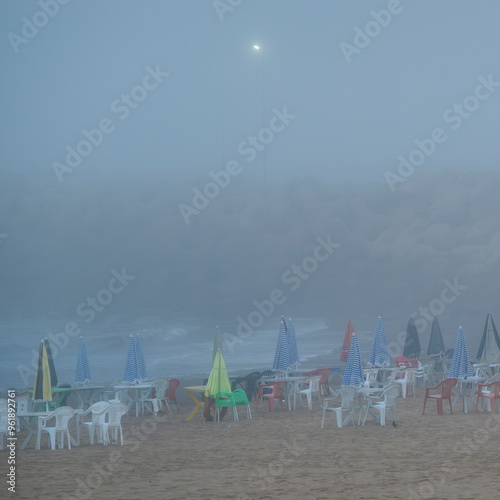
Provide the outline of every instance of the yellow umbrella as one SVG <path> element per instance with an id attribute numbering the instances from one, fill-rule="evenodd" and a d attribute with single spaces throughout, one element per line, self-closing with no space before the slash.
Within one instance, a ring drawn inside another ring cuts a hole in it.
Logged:
<path id="1" fill-rule="evenodd" d="M 33 400 L 44 401 L 46 402 L 46 408 L 48 404 L 52 399 L 51 375 L 48 356 L 45 342 L 43 340 L 40 345 L 38 363 L 33 394 Z"/>
<path id="2" fill-rule="evenodd" d="M 206 387 L 205 394 L 206 398 L 214 398 L 218 392 L 224 392 L 231 393 L 231 387 L 225 363 L 222 355 L 222 351 L 218 349 L 216 354 Z"/>
<path id="3" fill-rule="evenodd" d="M 216 330 L 214 340 L 212 363 L 214 362 L 218 349 L 219 351 L 220 349 L 222 353 L 222 338 L 220 333 L 219 326 L 216 326 Z"/>

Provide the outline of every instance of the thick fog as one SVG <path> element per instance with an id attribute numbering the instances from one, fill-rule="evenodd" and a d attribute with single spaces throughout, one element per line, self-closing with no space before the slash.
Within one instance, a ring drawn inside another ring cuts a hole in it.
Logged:
<path id="1" fill-rule="evenodd" d="M 379 314 L 405 327 L 408 316 L 442 315 L 456 327 L 460 323 L 480 330 L 487 312 L 498 312 L 498 282 L 496 275 L 500 261 L 499 172 L 466 172 L 452 168 L 416 175 L 393 194 L 386 185 L 354 184 L 335 186 L 310 176 L 263 188 L 261 183 L 241 175 L 197 214 L 190 214 L 187 225 L 179 208 L 193 192 L 188 184 L 172 184 L 167 178 L 84 176 L 60 189 L 42 177 L 6 176 L 1 188 L 2 226 L 9 235 L 2 240 L 1 294 L 0 309 L 3 318 L 72 316 L 80 321 L 101 320 L 109 313 L 128 318 L 143 315 L 202 317 L 227 320 L 246 317 L 265 300 L 268 308 L 274 290 L 282 291 L 273 304 L 275 314 L 326 317 L 337 326 L 369 316 L 373 324 Z"/>
<path id="2" fill-rule="evenodd" d="M 389 336 L 403 329 L 412 314 L 420 331 L 429 330 L 433 314 L 440 318 L 444 334 L 453 339 L 460 323 L 471 336 L 479 335 L 488 311 L 500 316 L 497 279 L 500 261 L 500 184 L 498 126 L 500 103 L 498 2 L 417 1 L 301 2 L 293 0 L 92 2 L 8 2 L 1 6 L 2 62 L 0 177 L 0 316 L 6 323 L 23 319 L 99 322 L 111 315 L 128 319 L 151 315 L 163 318 L 209 318 L 235 329 L 240 317 L 254 323 L 257 316 L 325 317 L 329 325 L 342 331 L 350 318 L 356 328 L 374 329 L 378 314 L 385 319 Z"/>

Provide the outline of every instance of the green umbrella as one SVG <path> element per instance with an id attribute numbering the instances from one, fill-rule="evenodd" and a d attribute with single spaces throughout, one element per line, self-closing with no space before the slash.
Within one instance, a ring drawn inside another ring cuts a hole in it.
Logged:
<path id="1" fill-rule="evenodd" d="M 216 326 L 216 330 L 214 340 L 212 364 L 214 361 L 218 350 L 220 350 L 222 354 L 222 337 L 218 326 Z"/>
<path id="2" fill-rule="evenodd" d="M 231 387 L 225 363 L 222 355 L 222 351 L 218 348 L 216 354 L 206 387 L 205 394 L 206 398 L 214 398 L 218 392 L 224 392 L 231 393 Z"/>

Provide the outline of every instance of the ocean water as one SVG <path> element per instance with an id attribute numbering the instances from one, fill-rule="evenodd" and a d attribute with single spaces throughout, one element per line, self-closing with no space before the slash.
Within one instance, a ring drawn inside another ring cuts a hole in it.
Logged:
<path id="1" fill-rule="evenodd" d="M 180 378 L 195 375 L 206 378 L 210 372 L 216 323 L 208 320 L 185 319 L 170 322 L 154 317 L 147 317 L 131 321 L 109 317 L 104 323 L 81 326 L 87 350 L 92 382 L 108 383 L 121 380 L 125 366 L 130 334 L 140 334 L 149 378 L 163 377 Z M 69 336 L 63 333 L 68 320 L 36 320 L 20 320 L 0 323 L 0 390 L 12 387 L 19 389 L 33 386 L 40 342 L 45 337 L 49 338 L 59 383 L 74 383 L 79 335 Z M 229 373 L 254 370 L 272 367 L 280 323 L 280 318 L 271 318 L 245 338 L 236 337 L 236 322 L 220 323 L 219 327 L 224 339 L 223 344 L 224 359 Z M 293 318 L 300 360 L 312 362 L 318 356 L 331 355 L 332 365 L 338 364 L 343 341 L 344 331 L 330 330 L 322 318 Z M 366 342 L 361 342 L 362 352 L 370 349 L 372 335 L 364 335 Z"/>

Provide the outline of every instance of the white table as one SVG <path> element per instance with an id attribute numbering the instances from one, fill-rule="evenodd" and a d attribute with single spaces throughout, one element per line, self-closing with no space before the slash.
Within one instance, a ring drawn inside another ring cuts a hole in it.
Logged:
<path id="1" fill-rule="evenodd" d="M 20 424 L 21 428 L 25 428 L 28 432 L 28 435 L 22 444 L 20 448 L 21 450 L 26 448 L 26 447 L 34 435 L 36 439 L 38 435 L 39 429 L 38 421 L 40 417 L 47 417 L 51 412 L 19 412 L 15 414 L 19 419 Z M 72 437 L 70 432 L 71 444 L 77 446 L 78 444 L 74 438 Z M 80 413 L 82 413 L 82 410 L 75 410 L 75 416 Z"/>
<path id="2" fill-rule="evenodd" d="M 312 377 L 296 376 L 287 376 L 283 377 L 277 377 L 273 378 L 271 377 L 263 379 L 264 385 L 268 383 L 286 381 L 288 408 L 291 412 L 291 405 L 290 398 L 293 390 L 293 399 L 294 403 L 293 408 L 296 409 L 296 396 L 298 389 L 299 384 L 308 381 Z"/>
<path id="3" fill-rule="evenodd" d="M 78 402 L 78 409 L 85 410 L 94 403 L 100 400 L 102 392 L 105 388 L 104 386 L 82 386 L 71 387 L 70 395 L 74 395 Z"/>
<path id="4" fill-rule="evenodd" d="M 365 423 L 367 416 L 368 412 L 372 416 L 377 423 L 379 423 L 377 416 L 372 412 L 368 405 L 368 398 L 371 397 L 378 396 L 386 389 L 377 387 L 359 387 L 357 391 L 359 402 L 359 409 L 358 426 L 361 422 L 362 412 L 364 407 L 363 403 L 363 399 L 367 400 L 366 401 L 366 412 L 365 416 L 363 420 Z"/>
<path id="5" fill-rule="evenodd" d="M 22 428 L 24 428 L 28 431 L 28 435 L 22 444 L 20 449 L 25 449 L 29 442 L 34 435 L 36 437 L 38 433 L 38 417 L 45 417 L 51 412 L 18 412 L 15 416 L 19 418 L 20 426 Z"/>
<path id="6" fill-rule="evenodd" d="M 467 398 L 470 398 L 471 406 L 474 407 L 476 403 L 476 398 L 473 393 L 477 393 L 477 384 L 482 382 L 484 379 L 480 377 L 469 377 L 467 378 L 457 378 L 458 382 L 457 383 L 458 391 L 452 404 L 452 409 L 454 410 L 457 403 L 460 398 L 463 400 L 463 409 L 464 413 L 468 413 L 467 404 Z M 469 389 L 469 394 L 466 393 Z"/>
<path id="7" fill-rule="evenodd" d="M 136 417 L 140 416 L 139 415 L 139 409 L 142 405 L 142 401 L 141 392 L 146 391 L 151 389 L 153 385 L 153 382 L 148 383 L 130 384 L 119 384 L 112 387 L 116 392 L 116 399 L 118 399 L 118 392 L 123 390 L 127 391 L 127 404 L 129 411 L 135 403 L 136 407 Z"/>

